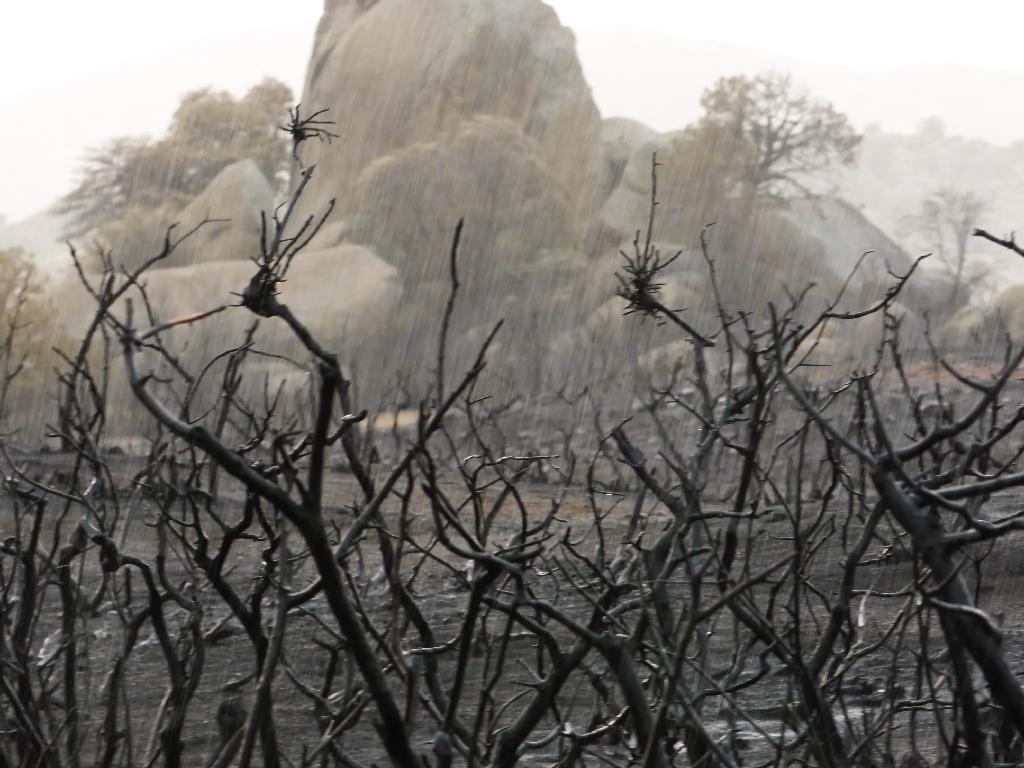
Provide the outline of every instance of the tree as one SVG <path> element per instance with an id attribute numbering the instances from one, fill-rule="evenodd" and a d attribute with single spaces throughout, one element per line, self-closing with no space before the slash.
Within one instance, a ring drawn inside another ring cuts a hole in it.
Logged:
<path id="1" fill-rule="evenodd" d="M 22 249 L 0 249 L 0 323 L 0 420 L 7 421 L 9 405 L 17 379 L 27 377 L 35 384 L 39 383 L 39 375 L 45 372 L 45 356 L 39 352 L 48 348 L 49 319 L 53 314 L 49 299 L 45 295 L 32 259 Z"/>
<path id="2" fill-rule="evenodd" d="M 281 82 L 267 78 L 236 101 L 228 92 L 205 89 L 186 94 L 174 115 L 164 146 L 171 155 L 165 161 L 175 169 L 175 182 L 185 194 L 191 196 L 200 193 L 224 167 L 243 159 L 251 159 L 272 183 L 281 182 L 289 163 L 288 142 L 279 129 L 279 124 L 286 118 L 292 99 L 291 90 Z"/>
<path id="3" fill-rule="evenodd" d="M 166 136 L 156 141 L 143 137 L 120 137 L 91 152 L 81 167 L 79 184 L 58 203 L 57 211 L 71 215 L 64 235 L 75 237 L 125 218 L 130 210 L 133 219 L 148 209 L 180 209 L 199 193 L 227 166 L 244 159 L 251 159 L 275 186 L 284 189 L 289 165 L 289 145 L 277 127 L 286 117 L 292 95 L 287 85 L 268 77 L 237 100 L 227 92 L 204 89 L 185 94 L 175 113 Z"/>
<path id="4" fill-rule="evenodd" d="M 721 78 L 702 95 L 701 103 L 705 113 L 694 130 L 720 148 L 730 142 L 735 149 L 743 147 L 729 171 L 733 182 L 744 199 L 778 202 L 794 195 L 810 194 L 809 186 L 815 178 L 837 165 L 852 165 L 861 139 L 850 125 L 847 118 L 829 103 L 812 97 L 786 74 L 770 72 L 752 77 L 740 76 Z"/>
<path id="5" fill-rule="evenodd" d="M 969 299 L 971 289 L 984 279 L 989 271 L 984 265 L 968 264 L 968 243 L 974 232 L 980 216 L 987 207 L 987 203 L 971 190 L 960 191 L 952 187 L 943 187 L 924 199 L 917 214 L 907 218 L 904 223 L 909 230 L 923 238 L 925 247 L 935 254 L 940 268 L 949 281 L 949 292 L 946 298 L 947 306 L 954 310 Z"/>

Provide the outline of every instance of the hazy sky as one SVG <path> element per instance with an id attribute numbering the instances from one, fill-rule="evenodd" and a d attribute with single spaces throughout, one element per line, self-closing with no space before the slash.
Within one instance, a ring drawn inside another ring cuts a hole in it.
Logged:
<path id="1" fill-rule="evenodd" d="M 697 3 L 667 0 L 551 0 L 564 22 L 576 30 L 581 59 L 599 106 L 605 114 L 625 114 L 664 130 L 681 127 L 695 116 L 700 90 L 716 76 L 773 67 L 788 69 L 847 112 L 857 125 L 878 121 L 888 129 L 906 131 L 928 114 L 939 114 L 953 130 L 1003 143 L 1024 135 L 1016 86 L 1024 82 L 1018 37 L 1024 21 L 1024 4 L 1007 0 L 932 0 L 863 0 L 855 5 L 817 0 L 720 0 Z M 320 0 L 177 0 L 173 3 L 133 0 L 59 0 L 48 2 L 3 2 L 0 18 L 0 162 L 6 182 L 0 190 L 0 214 L 14 220 L 40 209 L 68 190 L 84 150 L 117 135 L 162 132 L 182 92 L 208 85 L 240 92 L 266 75 L 278 76 L 299 91 L 321 5 Z"/>

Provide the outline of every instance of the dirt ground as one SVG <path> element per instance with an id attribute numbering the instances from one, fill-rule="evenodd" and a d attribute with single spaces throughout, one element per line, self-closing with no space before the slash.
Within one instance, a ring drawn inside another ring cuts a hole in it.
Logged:
<path id="1" fill-rule="evenodd" d="M 313 639 L 329 640 L 334 622 L 321 597 L 308 604 L 306 615 L 293 615 L 284 652 L 287 670 L 280 671 L 274 691 L 279 741 L 292 761 L 317 744 L 319 733 L 311 700 L 297 690 L 290 673 L 315 690 L 320 686 L 328 655 Z M 203 765 L 219 744 L 214 715 L 221 702 L 236 695 L 246 700 L 253 694 L 254 682 L 244 682 L 254 666 L 251 647 L 244 633 L 230 633 L 208 646 L 202 677 L 185 730 L 185 765 Z M 1024 552 L 1013 540 L 1001 542 L 988 557 L 978 604 L 1001 621 L 1006 652 L 1019 675 L 1024 673 Z M 102 606 L 97 615 L 84 619 L 81 637 L 81 710 L 86 722 L 101 711 L 104 680 L 121 639 L 121 620 L 109 607 Z M 166 689 L 164 660 L 148 624 L 128 666 L 129 712 L 137 743 L 145 744 Z M 414 588 L 440 639 L 448 641 L 457 633 L 466 598 L 451 574 L 429 561 Z M 790 522 L 783 516 L 766 515 L 755 527 L 756 537 L 740 543 L 750 550 L 753 571 L 779 557 L 789 546 Z M 767 732 L 779 732 L 781 704 L 790 694 L 781 678 L 770 678 L 736 697 L 739 703 L 762 718 L 760 724 Z M 150 561 L 156 552 L 156 538 L 150 522 L 153 513 L 143 495 L 130 495 L 131 526 L 123 551 Z M 352 574 L 363 587 L 359 595 L 378 627 L 386 624 L 391 607 L 384 583 L 369 583 L 379 564 L 372 544 L 366 547 L 365 579 L 352 562 Z M 891 681 L 892 658 L 880 655 L 878 665 L 860 670 L 862 692 L 850 698 L 867 711 L 891 695 L 905 695 L 886 688 L 908 681 Z M 342 748 L 356 764 L 367 765 L 387 759 L 367 713 L 359 725 L 343 737 Z M 897 592 L 912 580 L 911 564 L 889 560 L 862 569 L 860 587 L 882 592 Z M 326 515 L 344 529 L 350 506 L 360 497 L 352 476 L 335 471 L 329 476 L 324 497 L 330 501 Z M 559 524 L 593 540 L 591 514 L 583 487 L 572 488 L 561 510 Z M 255 575 L 262 543 L 245 541 L 236 547 L 229 565 L 232 581 L 240 586 Z M 735 629 L 725 617 L 712 628 L 711 667 L 727 667 L 735 649 Z M 841 552 L 836 536 L 815 561 L 817 570 L 811 576 L 820 590 L 836 586 Z M 872 596 L 863 606 L 868 635 L 886 630 L 901 601 Z M 760 736 L 748 725 L 733 723 L 709 707 L 704 713 L 710 731 L 715 735 L 735 726 L 755 757 Z M 26 455 L 19 459 L 26 470 L 42 478 L 67 470 L 67 459 L 57 455 Z M 542 515 L 559 490 L 557 486 L 529 483 L 522 488 L 527 506 Z M 206 631 L 221 623 L 228 613 L 207 584 L 196 585 L 208 610 L 201 623 Z M 607 536 L 613 541 L 622 535 L 633 501 L 628 493 L 608 518 Z M 93 590 L 100 580 L 96 556 L 92 551 L 80 561 L 77 577 L 85 592 Z M 566 716 L 584 725 L 593 714 L 595 702 L 566 700 Z M 472 709 L 483 682 L 481 662 L 471 664 L 466 707 Z M 140 461 L 122 456 L 116 463 L 116 474 L 124 492 Z M 426 715 L 414 735 L 423 752 L 429 753 L 435 733 Z M 526 755 L 524 762 L 541 765 L 554 764 L 558 756 L 545 749 Z M 606 744 L 601 749 L 614 764 L 625 764 L 628 752 L 621 746 Z M 533 637 L 519 636 L 513 642 L 514 652 L 528 658 L 534 646 Z M 506 694 L 531 680 L 512 665 Z M 82 762 L 89 765 L 97 723 L 91 722 L 82 729 L 89 736 Z M 55 593 L 48 593 L 50 611 L 40 632 L 57 626 Z M 0 539 L 13 534 L 10 511 L 6 508 L 0 517 Z M 430 517 L 425 513 L 414 520 L 413 535 L 426 535 Z M 63 510 L 56 501 L 46 510 L 51 533 Z M 515 530 L 517 519 L 498 520 L 496 538 Z M 310 566 L 301 566 L 295 577 L 296 587 L 312 579 Z M 68 533 L 78 513 L 71 509 L 61 527 L 61 535 Z M 228 489 L 221 504 L 237 506 L 238 496 Z M 181 563 L 171 563 L 172 578 L 186 578 Z M 184 614 L 169 610 L 173 634 Z M 454 663 L 454 652 L 441 656 L 442 671 Z M 414 632 L 406 634 L 405 645 L 415 644 Z M 141 755 L 130 756 L 129 765 L 141 764 Z M 446 486 L 455 494 L 458 486 L 453 477 Z M 881 548 L 873 547 L 869 554 L 878 557 Z M 273 609 L 267 608 L 265 620 L 271 620 Z M 1019 498 L 1002 502 L 1011 507 Z M 659 526 L 657 515 L 650 525 Z"/>

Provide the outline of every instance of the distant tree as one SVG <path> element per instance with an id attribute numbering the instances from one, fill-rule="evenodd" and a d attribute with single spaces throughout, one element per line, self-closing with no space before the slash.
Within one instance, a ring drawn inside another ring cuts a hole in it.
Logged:
<path id="1" fill-rule="evenodd" d="M 0 345 L 0 419 L 6 422 L 9 402 L 17 380 L 26 378 L 38 384 L 40 374 L 47 373 L 45 350 L 52 344 L 50 321 L 54 314 L 49 300 L 44 293 L 42 285 L 31 257 L 20 248 L 0 249 Z"/>
<path id="2" fill-rule="evenodd" d="M 852 128 L 846 116 L 836 110 L 830 103 L 813 98 L 806 90 L 796 85 L 788 74 L 769 72 L 752 77 L 738 76 L 722 78 L 704 92 L 701 103 L 705 113 L 693 131 L 705 141 L 731 151 L 739 150 L 730 172 L 733 183 L 742 196 L 750 201 L 775 202 L 810 193 L 809 182 L 835 166 L 853 164 L 861 138 Z"/>
<path id="3" fill-rule="evenodd" d="M 682 211 L 690 213 L 697 217 L 685 223 L 679 222 L 681 229 L 691 228 L 719 218 L 729 199 L 737 195 L 741 187 L 740 177 L 754 161 L 754 147 L 730 126 L 702 121 L 682 132 L 665 155 L 665 162 L 670 165 L 671 172 L 663 196 Z"/>
<path id="4" fill-rule="evenodd" d="M 988 270 L 985 266 L 977 263 L 969 264 L 968 245 L 981 215 L 987 207 L 986 202 L 973 191 L 945 187 L 936 191 L 923 200 L 918 212 L 904 220 L 903 225 L 906 231 L 921 238 L 924 246 L 935 254 L 936 260 L 949 282 L 949 292 L 945 300 L 950 309 L 954 309 L 969 299 L 971 290 L 987 276 Z"/>
<path id="5" fill-rule="evenodd" d="M 268 77 L 237 100 L 225 91 L 199 90 L 184 95 L 165 137 L 155 141 L 142 137 L 122 137 L 109 142 L 88 155 L 81 169 L 79 183 L 57 206 L 58 212 L 70 215 L 64 234 L 74 237 L 123 218 L 130 209 L 134 214 L 156 208 L 180 208 L 205 188 L 219 172 L 232 163 L 245 159 L 251 159 L 274 185 L 284 186 L 289 165 L 288 140 L 277 127 L 286 117 L 292 94 L 287 85 Z"/>
<path id="6" fill-rule="evenodd" d="M 287 139 L 278 127 L 287 116 L 293 97 L 289 87 L 274 79 L 266 79 L 236 101 L 228 92 L 205 89 L 186 94 L 174 116 L 167 136 L 163 143 L 170 155 L 165 161 L 174 168 L 176 186 L 188 196 L 200 193 L 225 166 L 243 159 L 251 159 L 272 183 L 279 181 L 286 173 L 290 157 Z"/>
<path id="7" fill-rule="evenodd" d="M 151 146 L 149 140 L 144 137 L 122 137 L 113 140 L 99 148 L 90 152 L 80 169 L 80 180 L 77 186 L 57 204 L 56 211 L 70 216 L 65 227 L 65 236 L 77 236 L 83 234 L 100 224 L 117 218 L 123 213 L 132 199 L 143 197 L 144 190 L 157 187 L 153 179 L 146 178 L 143 172 Z"/>

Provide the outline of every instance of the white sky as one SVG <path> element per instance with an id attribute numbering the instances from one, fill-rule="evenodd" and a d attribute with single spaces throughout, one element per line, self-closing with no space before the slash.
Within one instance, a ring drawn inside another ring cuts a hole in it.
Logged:
<path id="1" fill-rule="evenodd" d="M 1017 0 L 862 0 L 852 4 L 835 0 L 718 0 L 700 3 L 675 0 L 553 0 L 565 23 L 571 26 L 610 27 L 625 25 L 671 33 L 685 40 L 715 40 L 778 51 L 797 58 L 850 67 L 894 67 L 924 63 L 965 63 L 984 68 L 1023 68 L 1019 39 L 1024 19 L 1024 5 Z"/>
<path id="2" fill-rule="evenodd" d="M 854 5 L 827 0 L 722 0 L 696 3 L 674 0 L 551 0 L 564 22 L 576 30 L 581 60 L 603 113 L 627 115 L 664 130 L 681 127 L 695 116 L 700 90 L 717 76 L 774 67 L 792 70 L 818 93 L 831 99 L 859 125 L 876 121 L 893 130 L 910 130 L 922 117 L 937 113 L 959 132 L 1002 142 L 1024 137 L 1024 108 L 1019 106 L 1024 70 L 1018 39 L 1024 27 L 1024 4 L 1016 0 L 862 0 Z M 14 220 L 43 208 L 71 187 L 74 169 L 86 149 L 120 134 L 161 133 L 182 92 L 207 85 L 239 92 L 270 74 L 299 89 L 322 4 L 319 0 L 59 0 L 0 0 L 0 161 L 5 183 L 0 188 L 0 214 Z M 899 79 L 916 73 L 925 80 Z"/>

